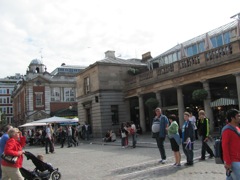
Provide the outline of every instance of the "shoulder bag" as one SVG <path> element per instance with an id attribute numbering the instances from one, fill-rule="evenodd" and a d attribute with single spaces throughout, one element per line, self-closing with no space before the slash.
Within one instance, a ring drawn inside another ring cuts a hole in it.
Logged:
<path id="1" fill-rule="evenodd" d="M 5 155 L 4 152 L 1 156 L 2 159 L 9 163 L 14 164 L 15 164 L 18 158 L 17 156 Z"/>

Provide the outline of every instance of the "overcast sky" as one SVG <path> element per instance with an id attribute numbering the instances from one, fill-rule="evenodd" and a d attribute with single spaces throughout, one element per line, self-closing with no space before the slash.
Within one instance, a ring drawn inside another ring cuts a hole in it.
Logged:
<path id="1" fill-rule="evenodd" d="M 108 50 L 114 50 L 116 56 L 124 58 L 141 58 L 144 53 L 150 51 L 153 57 L 159 55 L 177 44 L 188 40 L 194 37 L 233 21 L 230 17 L 235 14 L 240 12 L 240 0 L 204 0 L 200 1 L 188 0 L 170 0 L 166 1 L 160 0 L 56 0 L 0 0 L 0 78 L 13 75 L 17 73 L 24 75 L 31 60 L 36 58 L 41 59 L 41 54 L 43 63 L 47 66 L 47 71 L 51 72 L 57 67 L 64 63 L 68 65 L 78 65 L 87 66 L 105 57 L 104 53 Z"/>

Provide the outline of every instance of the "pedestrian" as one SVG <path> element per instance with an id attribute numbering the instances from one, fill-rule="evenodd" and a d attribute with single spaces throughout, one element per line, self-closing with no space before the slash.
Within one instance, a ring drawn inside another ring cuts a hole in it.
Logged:
<path id="1" fill-rule="evenodd" d="M 193 164 L 193 160 L 194 152 L 193 154 L 194 142 L 194 136 L 195 138 L 194 132 L 194 128 L 192 124 L 189 120 L 189 118 L 190 114 L 188 112 L 184 112 L 184 119 L 185 121 L 182 127 L 182 141 L 183 151 L 186 157 L 187 162 L 183 165 L 188 166 L 192 166 Z"/>
<path id="2" fill-rule="evenodd" d="M 195 133 L 195 140 L 198 140 L 198 134 L 196 122 L 196 118 L 193 114 L 191 110 L 189 113 L 190 115 L 189 120 L 189 122 L 190 120 L 193 125 Z"/>
<path id="3" fill-rule="evenodd" d="M 24 179 L 20 172 L 19 168 L 23 167 L 22 166 L 23 159 L 23 155 L 24 153 L 23 148 L 26 144 L 26 140 L 25 136 L 22 136 L 21 130 L 20 132 L 18 128 L 10 128 L 8 132 L 9 138 L 6 143 L 5 147 L 4 152 L 5 155 L 16 156 L 18 157 L 16 163 L 13 164 L 6 161 L 2 159 L 1 165 L 2 167 L 2 179 L 5 180 L 11 179 L 12 180 L 22 180 Z"/>
<path id="4" fill-rule="evenodd" d="M 180 136 L 178 132 L 179 128 L 179 127 L 176 121 L 176 115 L 173 114 L 168 117 L 170 118 L 168 118 L 171 124 L 170 125 L 167 129 L 168 133 L 168 137 L 169 137 L 172 150 L 174 152 L 175 162 L 173 165 L 177 167 L 181 166 L 181 155 L 179 150 L 179 146 L 181 143 Z"/>
<path id="5" fill-rule="evenodd" d="M 74 144 L 75 148 L 76 146 L 75 142 L 73 142 L 72 137 L 72 129 L 70 125 L 69 125 L 67 129 L 68 143 L 68 148 L 72 147 L 72 144 Z"/>
<path id="6" fill-rule="evenodd" d="M 85 123 L 82 127 L 82 131 L 84 138 L 84 140 L 89 141 L 89 137 L 91 132 L 91 127 L 86 121 Z"/>
<path id="7" fill-rule="evenodd" d="M 126 124 L 124 123 L 122 123 L 120 129 L 121 143 L 122 148 L 128 147 L 126 145 L 127 130 Z"/>
<path id="8" fill-rule="evenodd" d="M 53 153 L 52 148 L 53 144 L 52 146 L 52 139 L 53 139 L 51 131 L 51 124 L 49 124 L 46 126 L 46 130 L 44 131 L 46 131 L 45 140 L 45 150 L 46 154 L 50 154 L 49 153 L 50 150 L 51 153 Z M 49 152 L 48 150 L 48 146 L 49 148 Z"/>
<path id="9" fill-rule="evenodd" d="M 4 128 L 3 132 L 5 133 L 1 136 L 0 145 L 0 156 L 4 151 L 4 150 L 6 143 L 9 138 L 8 131 L 12 128 L 14 128 L 10 125 L 6 125 Z M 0 180 L 2 179 L 2 173 L 1 164 L 0 167 Z M 0 165 L 1 163 L 1 155 L 0 157 Z"/>
<path id="10" fill-rule="evenodd" d="M 136 130 L 137 132 L 136 127 L 134 123 L 135 122 L 131 122 L 131 126 L 130 133 L 132 137 L 132 147 L 135 148 L 136 146 Z"/>
<path id="11" fill-rule="evenodd" d="M 169 125 L 169 121 L 167 117 L 166 116 L 162 114 L 161 108 L 157 107 L 155 110 L 156 115 L 153 119 L 152 126 L 152 131 L 154 134 L 161 157 L 161 160 L 158 162 L 164 164 L 166 163 L 166 155 L 164 146 L 164 142 L 167 134 L 166 129 Z"/>
<path id="12" fill-rule="evenodd" d="M 210 119 L 206 118 L 204 110 L 200 110 L 199 113 L 198 128 L 199 136 L 203 137 L 202 138 L 202 143 L 201 158 L 198 160 L 205 160 L 205 155 L 206 151 L 210 154 L 209 158 L 213 158 L 214 156 L 214 154 L 212 150 L 207 143 L 209 139 L 209 130 L 210 132 L 209 124 L 209 120 Z"/>
<path id="13" fill-rule="evenodd" d="M 72 140 L 78 147 L 77 135 L 78 137 L 77 131 L 75 126 L 72 126 Z"/>
<path id="14" fill-rule="evenodd" d="M 60 139 L 61 148 L 63 148 L 65 143 L 66 138 L 67 134 L 66 136 L 66 131 L 64 130 L 62 126 L 60 126 L 59 131 L 59 141 Z"/>
<path id="15" fill-rule="evenodd" d="M 222 134 L 222 146 L 223 154 L 224 166 L 226 170 L 227 180 L 239 180 L 240 178 L 240 130 L 239 126 L 240 120 L 240 112 L 235 109 L 231 109 L 227 111 L 227 114 L 228 124 L 223 127 Z"/>

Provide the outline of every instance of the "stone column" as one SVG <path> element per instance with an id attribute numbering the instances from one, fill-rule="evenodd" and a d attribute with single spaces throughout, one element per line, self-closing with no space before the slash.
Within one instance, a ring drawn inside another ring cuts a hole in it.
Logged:
<path id="1" fill-rule="evenodd" d="M 143 132 L 146 132 L 146 129 L 145 116 L 144 106 L 143 97 L 142 95 L 138 95 L 139 103 L 139 114 L 140 118 L 139 116 L 140 121 L 140 125 L 142 129 Z"/>
<path id="2" fill-rule="evenodd" d="M 126 108 L 125 111 L 125 116 L 126 122 L 130 122 L 131 119 L 129 118 L 131 117 L 130 112 L 130 103 L 129 99 L 125 99 L 124 101 L 125 107 Z"/>
<path id="3" fill-rule="evenodd" d="M 156 99 L 158 100 L 159 104 L 158 106 L 161 108 L 162 108 L 162 102 L 161 91 L 154 92 L 156 93 Z"/>
<path id="4" fill-rule="evenodd" d="M 214 128 L 214 119 L 212 109 L 210 106 L 211 99 L 211 95 L 210 91 L 209 82 L 207 80 L 203 80 L 205 81 L 202 81 L 203 85 L 203 88 L 208 92 L 208 96 L 207 97 L 204 101 L 204 108 L 206 116 L 209 120 L 210 124 L 210 131 L 213 132 Z"/>
<path id="5" fill-rule="evenodd" d="M 184 108 L 185 110 L 184 103 L 182 89 L 182 87 L 177 87 L 177 96 L 178 108 L 179 124 L 180 128 L 181 128 L 184 122 Z"/>
<path id="6" fill-rule="evenodd" d="M 238 73 L 233 75 L 237 76 L 236 77 L 236 81 L 237 91 L 238 100 L 239 104 L 238 105 L 240 110 L 240 74 Z"/>

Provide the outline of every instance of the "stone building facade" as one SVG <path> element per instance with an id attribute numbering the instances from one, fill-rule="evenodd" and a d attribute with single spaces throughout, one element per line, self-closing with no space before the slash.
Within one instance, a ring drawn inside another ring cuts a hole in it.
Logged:
<path id="1" fill-rule="evenodd" d="M 47 72 L 46 67 L 41 60 L 35 59 L 30 63 L 26 74 L 17 84 L 15 89 L 13 93 L 14 117 L 14 123 L 16 127 L 27 122 L 30 122 L 41 119 L 56 115 L 56 112 L 70 108 L 68 107 L 73 107 L 77 108 L 76 97 L 76 73 L 85 68 L 81 67 L 75 66 L 60 67 L 55 70 L 53 74 Z M 62 70 L 65 74 L 60 74 Z M 70 71 L 68 69 L 76 69 Z M 66 70 L 63 69 L 66 68 Z"/>
<path id="2" fill-rule="evenodd" d="M 94 137 L 100 137 L 104 136 L 107 130 L 113 130 L 117 132 L 122 122 L 130 121 L 129 106 L 128 102 L 124 100 L 125 95 L 124 93 L 125 81 L 129 78 L 128 71 L 130 67 L 136 67 L 141 69 L 146 68 L 146 64 L 141 62 L 141 60 L 137 59 L 126 60 L 115 57 L 115 51 L 107 51 L 105 54 L 105 59 L 96 62 L 88 67 L 83 71 L 78 74 L 77 79 L 77 91 L 78 111 L 79 119 L 81 124 L 87 123 L 91 125 L 92 131 Z"/>

